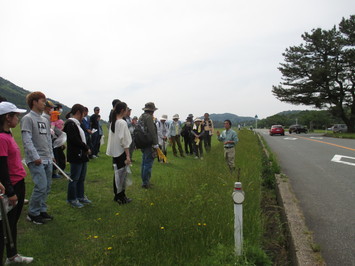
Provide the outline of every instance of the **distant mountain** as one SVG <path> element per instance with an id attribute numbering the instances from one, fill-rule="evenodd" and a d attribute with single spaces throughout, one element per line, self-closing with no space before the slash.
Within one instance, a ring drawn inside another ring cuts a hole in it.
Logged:
<path id="1" fill-rule="evenodd" d="M 210 117 L 214 123 L 214 126 L 217 127 L 223 127 L 223 121 L 227 119 L 229 119 L 232 123 L 233 126 L 237 126 L 239 124 L 244 123 L 250 121 L 255 121 L 255 118 L 253 117 L 244 117 L 229 113 L 224 113 L 222 114 L 210 114 Z"/>
<path id="2" fill-rule="evenodd" d="M 29 110 L 29 108 L 26 102 L 26 96 L 31 92 L 29 91 L 24 89 L 14 84 L 7 80 L 0 77 L 0 96 L 5 97 L 8 101 L 13 103 L 19 108 L 21 108 Z M 54 104 L 58 104 L 58 103 L 62 104 L 63 108 L 63 114 L 65 114 L 70 111 L 69 107 L 57 101 L 50 98 L 46 99 L 51 100 Z"/>
<path id="3" fill-rule="evenodd" d="M 288 110 L 290 111 L 285 111 L 277 113 L 277 115 L 284 115 L 297 114 L 305 110 Z"/>

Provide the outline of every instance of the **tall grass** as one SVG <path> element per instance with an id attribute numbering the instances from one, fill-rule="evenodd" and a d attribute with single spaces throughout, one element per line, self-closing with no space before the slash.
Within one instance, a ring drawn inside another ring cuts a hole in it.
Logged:
<path id="1" fill-rule="evenodd" d="M 73 209 L 66 202 L 67 181 L 63 179 L 53 179 L 52 190 L 48 200 L 49 213 L 55 216 L 54 220 L 44 225 L 35 225 L 25 221 L 27 206 L 24 210 L 19 226 L 18 246 L 21 253 L 35 258 L 35 265 L 215 265 L 267 265 L 271 263 L 262 249 L 263 221 L 260 207 L 261 193 L 262 153 L 256 136 L 248 130 L 238 131 L 240 140 L 236 150 L 236 164 L 240 171 L 240 177 L 246 196 L 244 204 L 244 251 L 241 257 L 234 257 L 233 227 L 234 223 L 233 204 L 231 196 L 233 185 L 237 178 L 236 174 L 231 175 L 223 158 L 223 145 L 214 138 L 212 151 L 204 156 L 204 160 L 196 160 L 192 157 L 180 158 L 173 157 L 170 147 L 168 151 L 168 165 L 154 162 L 152 181 L 154 188 L 146 190 L 141 188 L 140 172 L 141 152 L 135 150 L 132 171 L 133 185 L 127 189 L 127 195 L 133 199 L 132 203 L 123 206 L 113 202 L 111 158 L 104 154 L 106 146 L 102 146 L 100 157 L 89 162 L 86 184 L 86 194 L 94 203 L 81 209 Z M 30 175 L 26 178 L 28 199 L 33 187 Z M 19 131 L 17 127 L 13 132 L 19 144 Z"/>

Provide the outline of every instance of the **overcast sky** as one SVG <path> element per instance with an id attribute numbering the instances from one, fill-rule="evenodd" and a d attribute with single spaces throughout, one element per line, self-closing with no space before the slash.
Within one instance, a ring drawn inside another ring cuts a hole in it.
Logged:
<path id="1" fill-rule="evenodd" d="M 251 0 L 247 1 L 233 0 L 174 0 L 102 0 L 98 1 L 86 0 L 0 0 L 0 76 L 30 91 L 42 91 L 49 97 L 70 106 L 78 102 L 88 107 L 91 113 L 94 106 L 100 106 L 102 118 L 107 119 L 113 98 L 125 101 L 133 110 L 131 115 L 140 115 L 146 102 L 153 101 L 158 109 L 154 116 L 168 115 L 169 119 L 177 112 L 183 121 L 189 113 L 200 116 L 204 113 L 233 113 L 240 116 L 258 116 L 262 118 L 287 110 L 311 109 L 310 107 L 289 105 L 278 101 L 272 94 L 271 89 L 281 81 L 281 75 L 277 68 L 283 60 L 282 54 L 287 47 L 302 43 L 301 34 L 318 27 L 329 29 L 340 22 L 342 18 L 355 14 L 355 0 Z"/>

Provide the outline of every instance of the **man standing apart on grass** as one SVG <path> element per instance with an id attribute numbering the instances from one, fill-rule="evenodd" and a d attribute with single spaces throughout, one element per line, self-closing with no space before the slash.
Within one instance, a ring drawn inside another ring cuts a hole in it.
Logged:
<path id="1" fill-rule="evenodd" d="M 144 112 L 139 119 L 139 123 L 143 124 L 148 136 L 149 134 L 152 140 L 152 144 L 142 149 L 142 165 L 141 170 L 142 184 L 142 188 L 147 189 L 151 187 L 151 183 L 150 183 L 152 168 L 153 163 L 156 156 L 156 149 L 159 147 L 158 142 L 157 128 L 153 120 L 153 114 L 157 109 L 153 102 L 148 102 L 142 110 L 144 110 Z"/>
<path id="2" fill-rule="evenodd" d="M 217 134 L 218 141 L 224 142 L 224 157 L 231 172 L 235 171 L 235 145 L 237 144 L 238 140 L 237 133 L 233 130 L 231 128 L 232 124 L 230 120 L 225 120 L 224 122 L 224 126 L 225 130 L 220 134 L 219 130 L 216 132 Z"/>
<path id="3" fill-rule="evenodd" d="M 52 164 L 54 156 L 53 154 L 50 127 L 50 122 L 42 116 L 46 103 L 46 96 L 41 92 L 32 92 L 26 96 L 27 103 L 31 110 L 28 114 L 23 117 L 21 121 L 21 131 L 25 155 L 25 159 L 33 180 L 34 186 L 31 198 L 29 204 L 27 220 L 28 220 L 36 224 L 43 224 L 47 221 L 54 220 L 47 212 L 46 200 L 51 188 L 53 164 Z"/>

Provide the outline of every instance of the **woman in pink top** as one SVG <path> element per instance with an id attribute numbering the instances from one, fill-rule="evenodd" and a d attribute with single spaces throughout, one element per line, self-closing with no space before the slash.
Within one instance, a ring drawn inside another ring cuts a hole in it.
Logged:
<path id="1" fill-rule="evenodd" d="M 14 246 L 10 245 L 12 243 L 6 243 L 7 257 L 5 264 L 16 263 L 29 263 L 33 261 L 33 257 L 26 257 L 17 253 L 17 224 L 22 210 L 25 194 L 25 184 L 24 180 L 26 173 L 21 162 L 20 150 L 13 137 L 11 132 L 11 128 L 15 128 L 19 121 L 19 113 L 23 113 L 27 111 L 23 109 L 18 109 L 15 105 L 9 102 L 1 102 L 0 105 L 0 181 L 5 187 L 5 194 L 8 198 L 8 202 L 11 209 L 7 214 Z M 4 221 L 0 221 L 0 263 L 2 266 L 3 261 L 4 245 L 4 233 L 2 222 Z"/>

